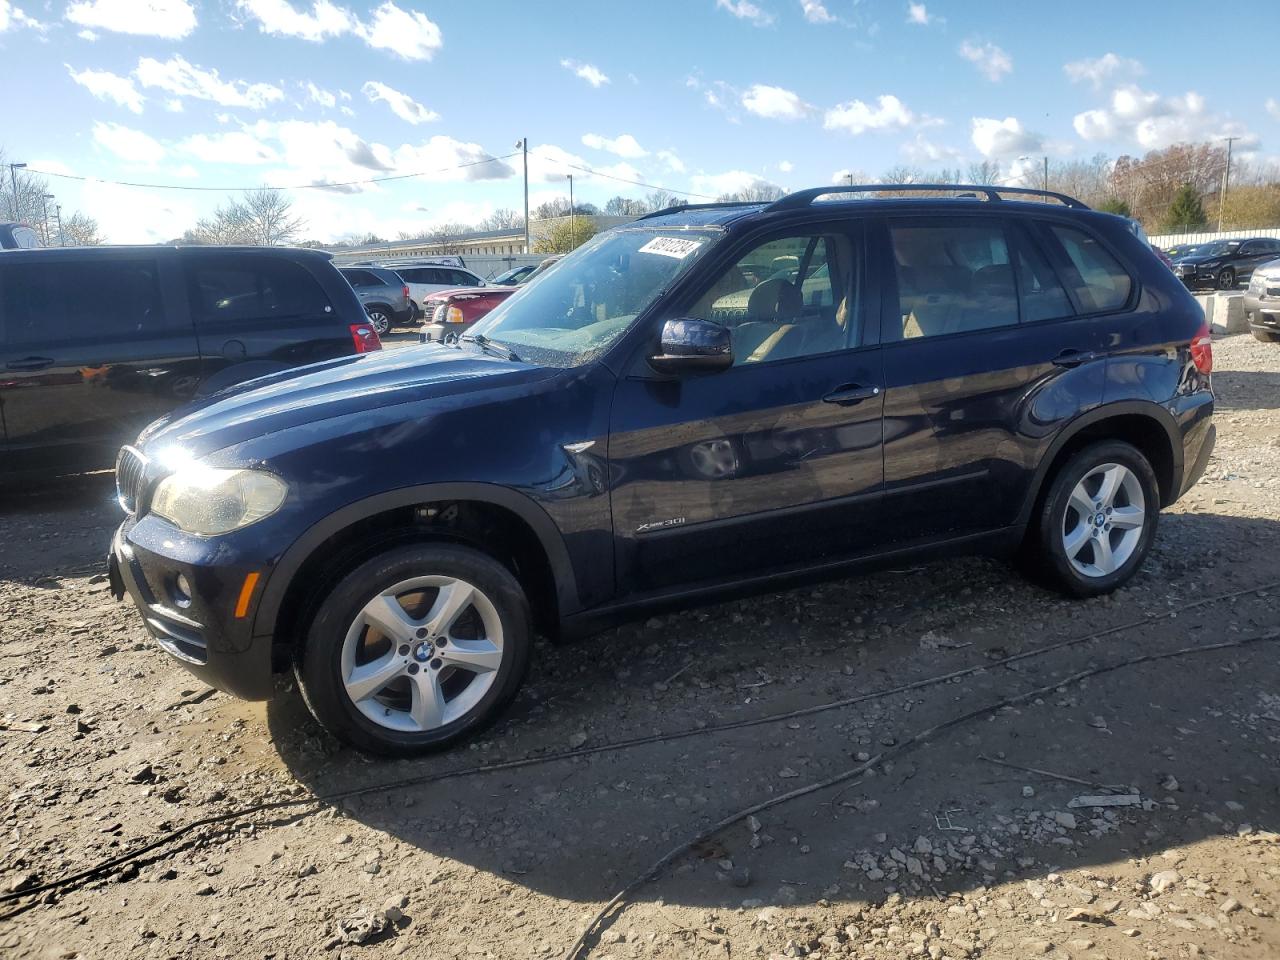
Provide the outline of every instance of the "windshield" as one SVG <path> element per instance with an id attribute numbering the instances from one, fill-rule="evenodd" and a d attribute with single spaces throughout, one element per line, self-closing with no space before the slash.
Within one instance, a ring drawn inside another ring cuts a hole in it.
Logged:
<path id="1" fill-rule="evenodd" d="M 1220 256 L 1234 252 L 1240 245 L 1240 241 L 1221 241 L 1206 244 L 1194 250 L 1197 256 Z"/>
<path id="2" fill-rule="evenodd" d="M 624 229 L 602 233 L 526 284 L 471 329 L 469 335 L 488 338 L 512 349 L 523 360 L 546 366 L 574 367 L 588 362 L 613 344 L 648 306 L 719 239 L 719 232 L 705 231 Z"/>

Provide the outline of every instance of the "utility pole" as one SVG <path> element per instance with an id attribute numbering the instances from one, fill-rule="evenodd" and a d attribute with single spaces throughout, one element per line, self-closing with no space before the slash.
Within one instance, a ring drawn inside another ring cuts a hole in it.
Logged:
<path id="1" fill-rule="evenodd" d="M 1049 189 L 1049 159 L 1047 155 L 1043 159 L 1043 180 L 1044 184 L 1043 189 L 1047 193 Z M 1044 202 L 1048 202 L 1048 198 L 1047 196 L 1043 198 Z"/>
<path id="2" fill-rule="evenodd" d="M 47 202 L 50 199 L 55 199 L 55 195 L 48 193 L 42 193 L 42 223 L 43 241 L 46 246 L 50 245 Z"/>
<path id="3" fill-rule="evenodd" d="M 27 163 L 11 163 L 8 165 L 10 170 L 14 201 L 13 212 L 13 219 L 16 221 L 20 220 L 20 212 L 19 208 L 20 204 L 16 175 L 16 170 L 26 168 Z"/>
<path id="4" fill-rule="evenodd" d="M 58 244 L 60 247 L 65 245 L 60 216 L 61 204 L 55 204 L 55 215 L 57 226 L 58 240 Z"/>
<path id="5" fill-rule="evenodd" d="M 847 175 L 848 181 L 848 185 L 852 187 L 853 185 L 853 173 L 849 172 Z"/>
<path id="6" fill-rule="evenodd" d="M 1219 206 L 1218 233 L 1223 231 L 1225 203 L 1228 195 L 1233 143 L 1241 137 L 1237 136 L 1230 136 L 1223 138 L 1228 144 L 1226 164 L 1224 172 Z"/>
<path id="7" fill-rule="evenodd" d="M 569 192 L 569 210 L 570 242 L 570 251 L 574 250 L 574 241 L 576 238 L 576 224 L 574 218 L 574 209 L 573 174 L 568 174 Z"/>
<path id="8" fill-rule="evenodd" d="M 530 252 L 529 200 L 528 183 L 528 144 L 527 137 L 523 137 L 516 145 L 521 148 L 523 157 L 524 216 L 524 252 L 527 256 Z"/>

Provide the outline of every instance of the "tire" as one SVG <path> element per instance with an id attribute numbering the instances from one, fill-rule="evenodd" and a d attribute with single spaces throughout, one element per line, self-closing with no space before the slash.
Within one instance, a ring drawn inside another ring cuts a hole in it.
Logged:
<path id="1" fill-rule="evenodd" d="M 1160 507 L 1160 494 L 1154 471 L 1145 457 L 1132 445 L 1118 441 L 1101 441 L 1084 448 L 1069 459 L 1055 474 L 1035 521 L 1029 552 L 1048 584 L 1073 597 L 1088 597 L 1109 593 L 1127 582 L 1138 570 L 1148 554 L 1157 529 Z M 1104 478 L 1112 492 L 1109 498 L 1102 484 Z M 1079 508 L 1089 504 L 1090 515 Z"/>
<path id="2" fill-rule="evenodd" d="M 484 553 L 454 544 L 424 544 L 396 547 L 359 565 L 338 582 L 316 612 L 294 667 L 303 698 L 315 719 L 334 736 L 362 751 L 404 758 L 443 749 L 479 732 L 500 714 L 517 692 L 527 671 L 532 643 L 530 611 L 522 588 L 508 569 Z M 445 611 L 452 605 L 457 607 L 451 619 Z M 386 633 L 373 624 L 388 624 Z"/>
<path id="3" fill-rule="evenodd" d="M 1237 278 L 1234 269 L 1230 267 L 1226 267 L 1218 274 L 1217 281 L 1218 290 L 1230 290 L 1236 287 Z"/>
<path id="4" fill-rule="evenodd" d="M 367 314 L 371 324 L 379 337 L 385 336 L 391 331 L 393 324 L 392 316 L 381 308 L 374 307 L 367 310 Z"/>
<path id="5" fill-rule="evenodd" d="M 1259 341 L 1273 343 L 1280 342 L 1280 332 L 1273 332 L 1261 329 L 1257 327 L 1251 327 L 1251 332 L 1254 338 Z"/>

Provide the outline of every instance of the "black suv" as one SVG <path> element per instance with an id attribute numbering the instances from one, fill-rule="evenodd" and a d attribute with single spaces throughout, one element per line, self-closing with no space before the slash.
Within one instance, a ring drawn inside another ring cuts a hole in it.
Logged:
<path id="1" fill-rule="evenodd" d="M 244 698 L 268 698 L 274 669 L 294 668 L 307 704 L 324 727 L 363 749 L 399 755 L 450 744 L 494 717 L 517 691 L 529 662 L 533 634 L 581 634 L 647 612 L 941 553 L 1016 553 L 1067 594 L 1086 597 L 1115 589 L 1134 575 L 1150 548 L 1160 513 L 1200 477 L 1214 443 L 1211 342 L 1199 305 L 1123 220 L 1055 194 L 967 186 L 970 195 L 851 199 L 860 190 L 905 192 L 897 186 L 805 190 L 772 203 L 691 205 L 654 214 L 597 236 L 509 298 L 453 345 L 428 344 L 281 374 L 151 425 L 120 461 L 119 498 L 128 516 L 110 546 L 112 586 L 131 595 L 159 644 L 200 678 Z M 1026 192 L 1060 204 L 1005 199 Z"/>
<path id="2" fill-rule="evenodd" d="M 353 293 L 323 253 L 291 249 L 180 247 L 88 247 L 15 250 L 0 255 L 0 477 L 72 473 L 111 467 L 121 445 L 131 440 L 143 426 L 191 399 L 243 381 L 297 366 L 377 349 L 381 346 Z"/>
<path id="3" fill-rule="evenodd" d="M 1233 290 L 1240 284 L 1249 280 L 1255 267 L 1280 257 L 1280 240 L 1264 238 L 1213 241 L 1198 246 L 1173 261 L 1174 273 L 1190 288 L 1212 286 L 1222 290 Z"/>

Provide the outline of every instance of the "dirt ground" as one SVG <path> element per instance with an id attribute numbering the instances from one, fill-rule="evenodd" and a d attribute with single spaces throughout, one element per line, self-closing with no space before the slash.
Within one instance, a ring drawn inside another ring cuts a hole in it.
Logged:
<path id="1" fill-rule="evenodd" d="M 424 761 L 389 763 L 353 754 L 317 730 L 291 687 L 268 705 L 240 703 L 199 685 L 149 642 L 134 608 L 110 600 L 100 561 L 117 516 L 105 477 L 4 498 L 0 517 L 0 896 L 68 875 L 191 821 L 269 800 L 300 800 L 454 771 L 460 776 L 246 815 L 200 829 L 113 872 L 59 891 L 0 902 L 0 958 L 561 958 L 604 902 L 670 850 L 735 812 L 876 761 L 859 776 L 771 807 L 715 833 L 643 884 L 588 942 L 591 957 L 1124 958 L 1280 958 L 1280 554 L 1280 349 L 1239 336 L 1216 343 L 1219 445 L 1204 481 L 1163 517 L 1155 550 L 1137 580 L 1110 598 L 1068 603 L 991 560 L 927 564 L 650 620 L 578 644 L 538 649 L 528 685 L 508 717 L 477 743 Z M 733 730 L 722 725 L 862 697 L 840 707 Z M 1273 639 L 1125 665 L 1132 658 L 1270 635 Z M 476 775 L 474 766 L 571 751 L 575 756 Z M 653 734 L 691 735 L 583 755 L 580 751 Z M 1014 698 L 1022 699 L 914 739 L 926 729 Z M 1122 806 L 1098 807 L 1076 798 L 1103 795 Z"/>

